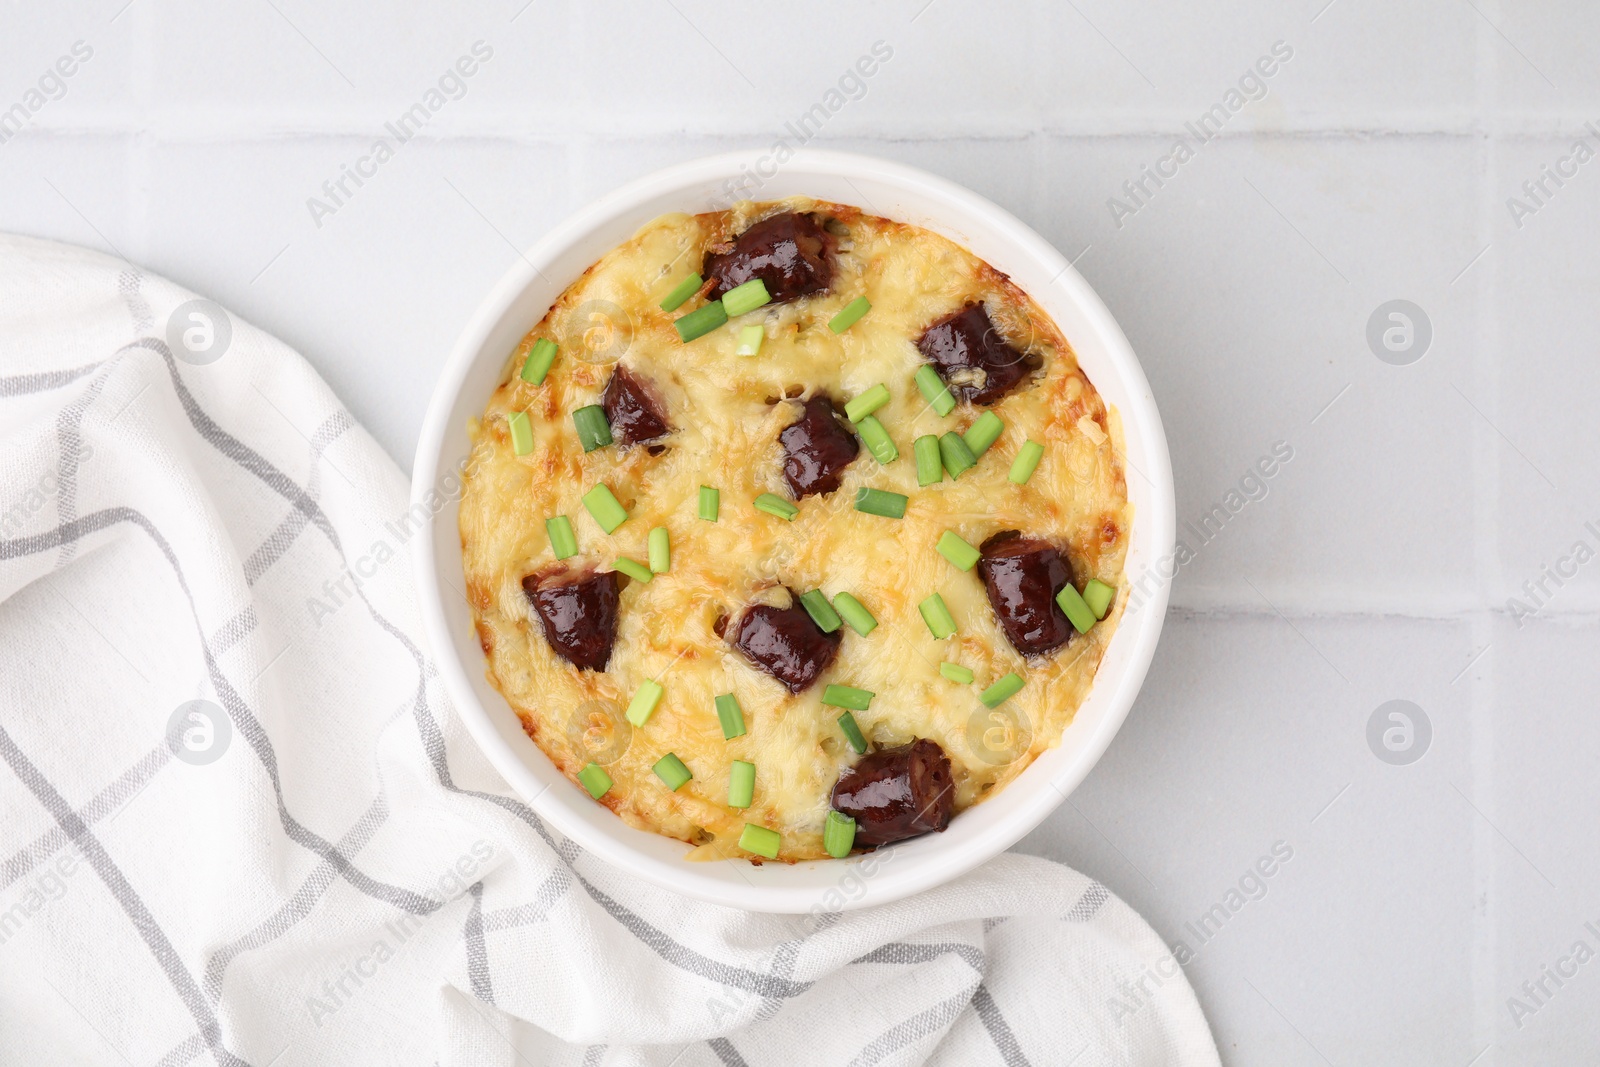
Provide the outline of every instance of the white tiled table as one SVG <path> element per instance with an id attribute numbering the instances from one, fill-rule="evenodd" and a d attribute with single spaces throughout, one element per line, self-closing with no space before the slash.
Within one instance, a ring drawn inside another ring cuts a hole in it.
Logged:
<path id="1" fill-rule="evenodd" d="M 0 227 L 114 250 L 221 302 L 299 347 L 404 466 L 440 361 L 471 310 L 516 253 L 581 203 L 661 164 L 781 137 L 878 40 L 894 53 L 812 143 L 879 154 L 928 168 L 992 196 L 1077 259 L 1133 340 L 1162 404 L 1177 473 L 1180 519 L 1197 523 L 1280 441 L 1294 456 L 1177 577 L 1166 637 L 1140 702 L 1102 764 L 1064 807 L 1020 846 L 1095 874 L 1196 955 L 1187 968 L 1229 1064 L 1507 1064 L 1593 1063 L 1600 1037 L 1600 962 L 1589 962 L 1534 1013 L 1515 1021 L 1506 1002 L 1600 923 L 1599 565 L 1585 566 L 1520 627 L 1506 601 L 1581 538 L 1598 549 L 1600 418 L 1600 160 L 1586 163 L 1518 226 L 1505 202 L 1600 121 L 1600 10 L 1575 0 L 1351 0 L 1018 4 L 805 4 L 805 25 L 759 7 L 678 0 L 456 4 L 452 14 L 289 0 L 105 0 L 6 13 L 0 39 L 0 108 L 9 107 L 80 39 L 94 54 L 0 151 Z M 306 204 L 480 39 L 494 54 L 413 140 L 319 227 Z M 1107 205 L 1280 40 L 1294 51 L 1251 101 L 1119 227 Z M 1389 699 L 1413 700 L 1432 721 L 1431 749 L 1406 767 L 1380 762 L 1365 740 L 1368 716 Z M 1389 366 L 1368 349 L 1367 317 L 1397 297 L 1424 308 L 1434 339 L 1419 363 Z M 1189 930 L 1278 843 L 1293 856 L 1203 944 Z"/>

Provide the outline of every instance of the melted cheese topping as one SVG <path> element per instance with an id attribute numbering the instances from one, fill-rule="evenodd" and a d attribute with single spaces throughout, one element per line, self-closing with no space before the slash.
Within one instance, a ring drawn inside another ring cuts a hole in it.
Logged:
<path id="1" fill-rule="evenodd" d="M 1126 500 L 1120 429 L 1051 320 L 1004 275 L 942 236 L 845 207 L 798 198 L 696 216 L 664 215 L 589 268 L 509 356 L 503 382 L 475 424 L 459 514 L 468 592 L 492 681 L 518 713 L 529 736 L 571 780 L 591 761 L 602 763 L 615 784 L 601 801 L 630 824 L 693 843 L 692 858 L 747 856 L 736 844 L 745 821 L 780 831 L 782 860 L 825 858 L 820 835 L 835 780 L 857 758 L 820 696 L 829 682 L 872 690 L 871 709 L 853 713 L 868 740 L 883 747 L 931 737 L 952 760 L 959 812 L 998 790 L 1059 739 L 1088 690 L 1123 607 L 1121 595 L 1105 620 L 1040 661 L 1024 661 L 1000 630 L 977 571 L 960 572 L 934 550 L 946 528 L 976 545 L 1003 529 L 1050 540 L 1067 555 L 1079 586 L 1092 577 L 1119 588 L 1131 510 Z M 669 315 L 658 304 L 713 248 L 777 210 L 819 211 L 841 235 L 830 291 L 751 313 L 691 343 L 680 342 L 672 320 L 704 304 L 698 295 Z M 911 449 L 916 436 L 964 430 L 985 409 L 963 404 L 941 419 L 912 383 L 926 326 L 977 299 L 1012 345 L 1043 357 L 1041 369 L 992 408 L 1005 422 L 1004 434 L 963 478 L 919 489 Z M 671 568 L 646 584 L 623 579 L 616 645 L 605 672 L 580 671 L 551 650 L 520 582 L 555 563 L 543 522 L 558 513 L 572 519 L 581 551 L 565 564 L 609 569 L 618 557 L 646 560 L 646 535 L 656 525 L 671 531 Z M 851 591 L 880 623 L 866 638 L 845 627 L 840 653 L 818 682 L 797 697 L 746 660 L 715 629 L 754 601 L 787 604 L 787 590 Z M 893 399 L 875 413 L 899 447 L 900 459 L 882 466 L 864 445 L 834 494 L 802 499 L 793 523 L 759 512 L 750 503 L 763 491 L 789 499 L 777 434 L 799 416 L 797 400 L 822 390 L 841 403 L 882 381 Z M 653 383 L 673 428 L 658 456 L 644 446 L 581 451 L 570 412 L 597 402 L 617 360 Z M 607 536 L 579 500 L 597 482 L 609 486 L 630 515 Z M 860 485 L 908 495 L 906 516 L 897 522 L 852 510 Z M 558 341 L 561 352 L 541 387 L 518 377 L 527 350 L 540 337 Z M 934 641 L 917 608 L 934 591 L 941 594 L 960 627 L 955 638 Z M 743 811 L 726 805 L 730 763 L 737 758 L 757 766 L 753 805 Z M 622 716 L 635 690 L 658 678 L 666 693 L 646 726 L 632 730 Z M 747 734 L 724 741 L 713 702 L 722 693 L 735 693 L 746 718 Z M 982 688 L 1013 670 L 1027 679 L 1021 692 L 992 712 L 977 700 Z M 1029 438 L 1044 446 L 1045 456 L 1025 487 L 1006 478 L 1017 451 Z M 684 760 L 694 778 L 674 793 L 651 770 L 667 751 Z M 872 311 L 841 335 L 830 332 L 828 320 L 858 295 L 868 296 Z M 526 410 L 536 440 L 530 455 L 515 456 L 506 416 Z M 735 355 L 739 326 L 764 322 L 767 340 L 755 358 Z M 696 517 L 699 486 L 720 489 L 721 516 L 715 524 Z M 946 659 L 973 669 L 974 684 L 955 685 L 938 672 Z"/>

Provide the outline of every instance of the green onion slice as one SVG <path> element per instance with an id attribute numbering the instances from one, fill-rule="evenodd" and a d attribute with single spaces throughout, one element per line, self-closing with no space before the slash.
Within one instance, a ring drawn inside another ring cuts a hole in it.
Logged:
<path id="1" fill-rule="evenodd" d="M 946 530 L 941 535 L 936 545 L 937 551 L 956 567 L 964 571 L 970 571 L 980 558 L 980 551 L 952 531 Z"/>
<path id="2" fill-rule="evenodd" d="M 971 684 L 975 678 L 973 670 L 959 664 L 947 661 L 940 664 L 940 673 L 945 679 L 961 684 Z"/>
<path id="3" fill-rule="evenodd" d="M 852 713 L 847 710 L 837 721 L 851 748 L 856 754 L 864 754 L 867 749 L 867 743 Z"/>
<path id="4" fill-rule="evenodd" d="M 753 505 L 757 510 L 792 522 L 799 512 L 798 506 L 771 493 L 762 493 L 753 500 Z"/>
<path id="5" fill-rule="evenodd" d="M 582 500 L 589 513 L 607 534 L 614 532 L 628 517 L 627 512 L 606 485 L 602 483 L 597 485 L 583 496 Z"/>
<path id="6" fill-rule="evenodd" d="M 862 417 L 856 424 L 857 431 L 875 457 L 881 464 L 890 464 L 898 458 L 898 450 L 879 420 L 874 416 L 868 415 Z"/>
<path id="7" fill-rule="evenodd" d="M 768 859 L 776 859 L 779 853 L 782 838 L 778 832 L 762 826 L 746 823 L 740 835 L 739 848 Z"/>
<path id="8" fill-rule="evenodd" d="M 919 604 L 919 611 L 934 638 L 942 640 L 955 634 L 957 628 L 952 615 L 940 594 L 936 592 L 928 597 Z"/>
<path id="9" fill-rule="evenodd" d="M 915 374 L 914 379 L 923 397 L 940 417 L 947 416 L 956 407 L 956 402 L 951 392 L 931 365 L 923 364 Z"/>
<path id="10" fill-rule="evenodd" d="M 812 590 L 801 595 L 799 599 L 802 605 L 820 629 L 826 633 L 832 633 L 841 626 L 841 618 L 820 590 Z"/>
<path id="11" fill-rule="evenodd" d="M 730 807 L 744 809 L 752 804 L 756 768 L 754 764 L 746 761 L 733 760 L 730 767 L 728 801 Z"/>
<path id="12" fill-rule="evenodd" d="M 648 536 L 648 557 L 650 570 L 654 573 L 666 573 L 670 568 L 670 536 L 666 527 L 656 527 L 651 530 Z"/>
<path id="13" fill-rule="evenodd" d="M 764 337 L 764 326 L 760 322 L 741 327 L 738 337 L 736 354 L 740 356 L 754 356 L 759 353 Z"/>
<path id="14" fill-rule="evenodd" d="M 578 553 L 578 547 L 571 522 L 565 515 L 557 515 L 545 521 L 545 527 L 552 551 L 557 560 L 564 560 Z"/>
<path id="15" fill-rule="evenodd" d="M 686 277 L 677 284 L 659 304 L 663 311 L 670 312 L 674 311 L 684 303 L 700 289 L 703 284 L 703 277 L 697 273 Z"/>
<path id="16" fill-rule="evenodd" d="M 848 592 L 842 592 L 835 595 L 832 602 L 834 608 L 843 619 L 847 623 L 861 636 L 867 636 L 877 625 L 877 621 L 868 609 L 856 598 Z"/>
<path id="17" fill-rule="evenodd" d="M 724 738 L 731 739 L 746 734 L 746 726 L 741 707 L 733 694 L 725 694 L 715 697 L 715 707 Z"/>
<path id="18" fill-rule="evenodd" d="M 980 700 L 985 706 L 992 708 L 997 706 L 1014 695 L 1024 687 L 1024 679 L 1016 673 L 1012 672 L 999 679 L 980 694 Z"/>
<path id="19" fill-rule="evenodd" d="M 883 517 L 899 519 L 904 516 L 908 498 L 903 494 L 867 487 L 859 487 L 855 499 L 855 510 Z"/>
<path id="20" fill-rule="evenodd" d="M 726 292 L 721 299 L 726 315 L 731 318 L 752 311 L 765 305 L 770 301 L 770 296 L 763 280 L 756 276 Z"/>
<path id="21" fill-rule="evenodd" d="M 1019 450 L 1010 469 L 1008 477 L 1011 482 L 1018 485 L 1026 484 L 1036 469 L 1044 453 L 1043 445 L 1028 439 Z"/>
<path id="22" fill-rule="evenodd" d="M 507 416 L 507 425 L 510 435 L 515 455 L 521 456 L 529 454 L 533 449 L 534 444 L 531 425 L 525 411 L 516 411 Z"/>
<path id="23" fill-rule="evenodd" d="M 837 811 L 829 811 L 824 824 L 823 843 L 825 851 L 833 858 L 844 858 L 850 854 L 856 832 L 856 823 L 854 819 Z"/>
<path id="24" fill-rule="evenodd" d="M 699 487 L 698 504 L 698 515 L 701 519 L 714 522 L 718 520 L 719 506 L 719 489 L 703 485 Z"/>
<path id="25" fill-rule="evenodd" d="M 913 448 L 919 487 L 939 483 L 943 478 L 944 471 L 938 435 L 928 434 L 915 439 Z"/>
<path id="26" fill-rule="evenodd" d="M 867 710 L 874 695 L 871 691 L 853 687 L 831 684 L 825 687 L 821 700 L 824 705 L 851 710 Z"/>
<path id="27" fill-rule="evenodd" d="M 829 329 L 836 334 L 842 333 L 859 320 L 870 310 L 871 304 L 865 296 L 860 296 L 848 304 L 829 321 Z"/>
<path id="28" fill-rule="evenodd" d="M 613 569 L 641 583 L 648 583 L 653 576 L 652 571 L 646 566 L 628 558 L 618 558 L 613 565 Z"/>
<path id="29" fill-rule="evenodd" d="M 630 724 L 636 727 L 643 727 L 654 712 L 664 693 L 664 688 L 657 682 L 647 680 L 641 684 L 631 701 L 625 715 Z"/>
<path id="30" fill-rule="evenodd" d="M 854 398 L 845 405 L 845 415 L 852 423 L 856 423 L 885 404 L 890 400 L 890 394 L 886 385 L 879 383 Z"/>
<path id="31" fill-rule="evenodd" d="M 976 457 L 962 436 L 952 430 L 944 434 L 940 439 L 940 448 L 944 466 L 953 479 L 958 479 L 966 471 L 976 465 Z"/>
<path id="32" fill-rule="evenodd" d="M 589 452 L 612 443 L 613 439 L 604 410 L 600 405 L 587 405 L 573 411 L 572 417 L 580 442 L 585 452 Z"/>
<path id="33" fill-rule="evenodd" d="M 544 338 L 535 341 L 524 364 L 520 375 L 523 381 L 533 385 L 540 385 L 545 379 L 558 351 L 558 347 L 554 341 Z"/>
<path id="34" fill-rule="evenodd" d="M 1098 619 L 1073 585 L 1069 581 L 1057 595 L 1056 601 L 1076 630 L 1081 634 L 1090 630 Z"/>
<path id="35" fill-rule="evenodd" d="M 727 313 L 721 301 L 713 301 L 675 320 L 674 325 L 682 341 L 688 343 L 724 325 L 728 320 Z"/>
<path id="36" fill-rule="evenodd" d="M 671 790 L 675 791 L 692 779 L 692 774 L 683 762 L 676 754 L 669 752 L 658 760 L 653 766 L 653 771 Z"/>
<path id="37" fill-rule="evenodd" d="M 1086 585 L 1082 593 L 1082 597 L 1097 619 L 1104 619 L 1115 597 L 1116 591 L 1113 587 L 1101 582 L 1097 579 L 1092 579 Z"/>
<path id="38" fill-rule="evenodd" d="M 984 411 L 973 423 L 966 432 L 963 439 L 975 457 L 981 457 L 1003 432 L 1005 423 L 992 411 Z"/>
<path id="39" fill-rule="evenodd" d="M 590 761 L 579 773 L 577 777 L 580 783 L 593 798 L 598 800 L 609 791 L 613 783 L 611 778 L 604 768 Z"/>

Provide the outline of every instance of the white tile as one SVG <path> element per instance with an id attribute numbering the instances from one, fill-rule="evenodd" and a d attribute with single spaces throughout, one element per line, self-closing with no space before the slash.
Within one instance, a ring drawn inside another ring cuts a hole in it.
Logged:
<path id="1" fill-rule="evenodd" d="M 503 271 L 571 208 L 565 151 L 550 145 L 507 145 L 461 140 L 407 142 L 386 163 L 331 214 L 313 219 L 308 199 L 331 203 L 321 186 L 369 151 L 369 139 L 324 138 L 290 145 L 254 142 L 222 155 L 200 145 L 163 145 L 151 152 L 150 266 L 231 308 L 300 350 L 402 466 L 408 467 L 430 386 L 466 320 Z"/>

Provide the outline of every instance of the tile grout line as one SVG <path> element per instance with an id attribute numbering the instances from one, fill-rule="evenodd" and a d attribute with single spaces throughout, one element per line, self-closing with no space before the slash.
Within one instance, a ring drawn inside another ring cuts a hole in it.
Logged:
<path id="1" fill-rule="evenodd" d="M 1498 654 L 1488 648 L 1494 636 L 1496 618 L 1492 598 L 1499 585 L 1497 565 L 1498 555 L 1499 452 L 1490 427 L 1474 427 L 1474 562 L 1480 605 L 1470 624 L 1473 645 L 1486 651 L 1468 677 L 1468 742 L 1472 792 L 1483 807 L 1494 810 L 1493 666 Z M 1491 827 L 1475 818 L 1472 841 L 1475 897 L 1483 901 L 1481 912 L 1474 914 L 1477 930 L 1471 968 L 1474 1010 L 1474 1046 L 1492 1044 L 1495 1037 L 1497 937 L 1496 921 L 1498 872 L 1496 845 Z M 1480 394 L 1492 405 L 1498 396 L 1499 326 L 1495 297 L 1504 256 L 1495 256 L 1473 281 L 1482 318 L 1473 357 L 1472 375 Z M 1499 65 L 1490 27 L 1481 18 L 1476 29 L 1476 104 L 1480 114 L 1489 114 L 1499 95 Z M 1478 239 L 1486 243 L 1493 240 L 1496 134 L 1487 128 L 1479 141 Z M 1499 0 L 1488 0 L 1492 12 L 1499 17 Z"/>

